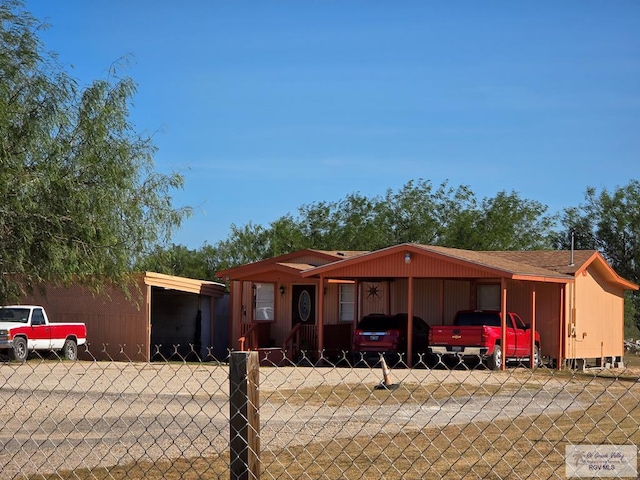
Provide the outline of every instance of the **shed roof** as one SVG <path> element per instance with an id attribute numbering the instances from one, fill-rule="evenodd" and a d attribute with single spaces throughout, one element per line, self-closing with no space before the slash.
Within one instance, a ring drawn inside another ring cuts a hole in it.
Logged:
<path id="1" fill-rule="evenodd" d="M 175 290 L 185 292 L 211 296 L 212 297 L 221 297 L 224 295 L 225 285 L 221 283 L 176 276 L 167 275 L 155 272 L 147 272 L 144 273 L 144 282 L 146 285 Z"/>

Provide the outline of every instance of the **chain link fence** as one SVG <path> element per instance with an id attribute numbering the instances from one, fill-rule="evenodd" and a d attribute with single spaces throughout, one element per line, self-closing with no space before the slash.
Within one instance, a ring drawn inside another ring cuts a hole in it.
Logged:
<path id="1" fill-rule="evenodd" d="M 0 479 L 203 479 L 226 478 L 295 479 L 381 479 L 466 478 L 524 479 L 567 478 L 567 463 L 588 462 L 588 458 L 568 454 L 567 446 L 624 446 L 636 456 L 640 438 L 640 357 L 628 356 L 625 368 L 570 370 L 534 369 L 511 364 L 506 371 L 490 371 L 481 365 L 449 364 L 430 368 L 420 360 L 412 369 L 392 359 L 386 372 L 381 361 L 369 363 L 349 357 L 311 361 L 302 356 L 295 364 L 260 358 L 256 384 L 254 418 L 245 413 L 247 423 L 257 421 L 251 453 L 258 463 L 242 474 L 231 470 L 239 453 L 231 448 L 238 430 L 231 427 L 235 389 L 228 358 L 195 360 L 174 355 L 149 363 L 114 352 L 111 361 L 65 361 L 52 354 L 45 358 L 32 356 L 25 364 L 4 360 L 0 364 Z M 592 476 L 612 472 L 601 470 Z"/>

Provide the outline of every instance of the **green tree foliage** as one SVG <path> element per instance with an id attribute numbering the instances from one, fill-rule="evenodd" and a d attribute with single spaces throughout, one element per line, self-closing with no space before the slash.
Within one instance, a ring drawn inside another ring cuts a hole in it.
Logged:
<path id="1" fill-rule="evenodd" d="M 546 214 L 547 207 L 538 202 L 520 198 L 516 192 L 498 192 L 496 196 L 478 201 L 468 186 L 453 188 L 445 182 L 435 188 L 429 181 L 421 180 L 410 181 L 396 192 L 389 189 L 383 197 L 366 198 L 358 194 L 353 194 L 338 202 L 321 202 L 301 207 L 297 221 L 289 218 L 289 223 L 297 223 L 305 241 L 304 247 L 334 250 L 372 250 L 407 242 L 437 245 L 476 250 L 538 249 L 551 247 L 551 232 L 556 218 Z M 273 232 L 269 232 L 270 241 L 274 242 Z M 290 232 L 296 228 L 291 225 Z"/>
<path id="2" fill-rule="evenodd" d="M 139 261 L 135 269 L 138 271 L 151 271 L 166 274 L 198 279 L 211 279 L 215 277 L 216 270 L 210 269 L 211 262 L 209 257 L 212 253 L 209 246 L 205 244 L 200 250 L 191 250 L 184 246 L 172 244 L 170 247 L 157 246 L 149 255 Z"/>
<path id="3" fill-rule="evenodd" d="M 376 224 L 379 228 L 378 238 L 379 244 L 376 248 L 402 243 L 410 242 L 428 244 L 437 244 L 449 219 L 447 213 L 453 210 L 450 204 L 455 201 L 461 209 L 463 204 L 457 201 L 456 193 L 444 183 L 434 192 L 431 182 L 420 179 L 416 181 L 409 181 L 396 193 L 388 189 L 383 199 L 376 198 L 376 212 L 379 217 Z"/>
<path id="4" fill-rule="evenodd" d="M 640 285 L 640 181 L 631 179 L 627 185 L 617 187 L 612 191 L 605 189 L 599 192 L 593 186 L 586 189 L 585 202 L 578 207 L 565 209 L 562 221 L 563 228 L 555 239 L 561 248 L 570 248 L 572 233 L 575 248 L 598 249 L 620 276 Z M 627 332 L 635 332 L 638 337 L 640 325 L 640 296 L 637 291 L 628 295 L 633 304 L 627 311 L 626 326 Z"/>
<path id="5" fill-rule="evenodd" d="M 221 241 L 216 245 L 217 255 L 222 269 L 223 268 L 240 265 L 253 262 L 267 258 L 273 255 L 270 246 L 269 232 L 264 227 L 250 223 L 243 227 L 239 227 L 234 224 L 231 227 L 231 233 L 227 240 Z"/>
<path id="6" fill-rule="evenodd" d="M 467 234 L 472 233 L 473 242 L 458 244 L 463 248 L 474 250 L 532 250 L 551 247 L 551 231 L 557 219 L 553 216 L 545 215 L 547 207 L 539 202 L 521 199 L 516 192 L 509 193 L 502 191 L 497 193 L 495 197 L 483 199 L 475 219 L 470 228 L 467 229 Z"/>
<path id="7" fill-rule="evenodd" d="M 546 214 L 546 207 L 537 202 L 519 198 L 517 193 L 498 192 L 495 197 L 478 200 L 468 186 L 451 187 L 445 182 L 434 188 L 431 182 L 420 179 L 409 182 L 396 192 L 389 190 L 384 195 L 368 198 L 358 193 L 351 194 L 336 202 L 321 201 L 299 207 L 297 217 L 288 214 L 271 223 L 268 228 L 250 223 L 242 227 L 232 225 L 229 237 L 214 246 L 205 245 L 201 250 L 189 252 L 200 261 L 206 260 L 208 273 L 306 248 L 324 250 L 355 250 L 370 251 L 401 243 L 411 242 L 480 250 L 533 249 L 550 248 L 551 229 L 555 218 Z M 202 275 L 202 269 L 182 270 L 178 266 L 193 263 L 175 261 L 176 246 L 164 253 L 161 249 L 155 252 L 153 262 L 141 263 L 147 270 L 159 269 L 160 272 L 190 276 Z"/>
<path id="8" fill-rule="evenodd" d="M 0 302 L 12 299 L 33 285 L 46 281 L 60 282 L 83 281 L 98 287 L 104 281 L 124 282 L 133 262 L 154 245 L 167 239 L 189 210 L 172 208 L 170 191 L 183 185 L 183 178 L 177 174 L 163 175 L 154 171 L 152 159 L 155 149 L 150 139 L 137 134 L 129 120 L 129 104 L 136 90 L 133 80 L 116 76 L 118 65 L 113 66 L 107 79 L 97 80 L 83 90 L 58 64 L 55 55 L 46 52 L 37 34 L 44 28 L 18 1 L 4 1 L 0 6 L 0 270 Z"/>

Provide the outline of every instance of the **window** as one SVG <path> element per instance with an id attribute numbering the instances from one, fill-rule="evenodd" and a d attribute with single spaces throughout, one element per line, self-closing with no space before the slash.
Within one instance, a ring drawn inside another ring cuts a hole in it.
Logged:
<path id="1" fill-rule="evenodd" d="M 343 322 L 352 322 L 355 318 L 355 284 L 340 284 L 339 289 L 339 319 Z"/>
<path id="2" fill-rule="evenodd" d="M 274 296 L 275 288 L 274 284 L 268 283 L 254 283 L 254 304 L 255 308 L 254 317 L 255 320 L 274 320 Z"/>
<path id="3" fill-rule="evenodd" d="M 45 325 L 44 314 L 42 310 L 42 309 L 34 309 L 32 315 L 32 325 Z"/>

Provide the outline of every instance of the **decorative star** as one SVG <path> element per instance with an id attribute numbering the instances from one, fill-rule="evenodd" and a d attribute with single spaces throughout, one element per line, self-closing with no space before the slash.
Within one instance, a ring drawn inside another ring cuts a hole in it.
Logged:
<path id="1" fill-rule="evenodd" d="M 368 288 L 367 297 L 370 298 L 374 297 L 376 298 L 380 296 L 379 288 L 377 284 L 371 284 Z"/>

